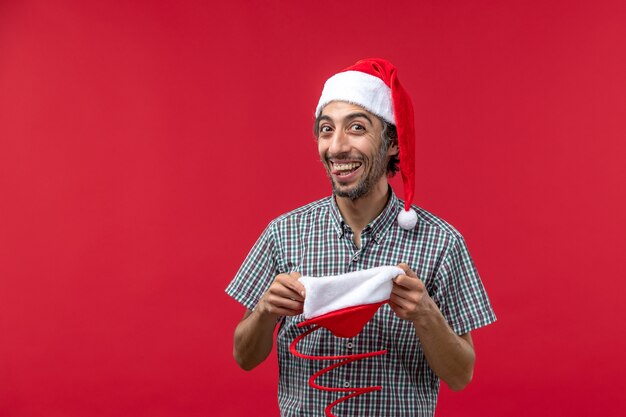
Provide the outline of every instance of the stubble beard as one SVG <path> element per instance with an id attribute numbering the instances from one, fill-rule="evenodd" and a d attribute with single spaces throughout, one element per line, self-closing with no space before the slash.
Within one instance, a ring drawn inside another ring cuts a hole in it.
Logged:
<path id="1" fill-rule="evenodd" d="M 346 189 L 342 189 L 335 181 L 332 176 L 330 169 L 329 156 L 324 163 L 333 189 L 333 194 L 338 197 L 348 198 L 353 201 L 367 195 L 374 187 L 383 175 L 386 175 L 387 161 L 387 150 L 385 146 L 380 146 L 378 154 L 374 158 L 369 173 L 360 179 L 358 183 L 354 187 Z M 347 159 L 351 159 L 348 154 L 339 154 L 334 157 L 336 160 Z M 365 166 L 366 158 L 359 158 Z"/>

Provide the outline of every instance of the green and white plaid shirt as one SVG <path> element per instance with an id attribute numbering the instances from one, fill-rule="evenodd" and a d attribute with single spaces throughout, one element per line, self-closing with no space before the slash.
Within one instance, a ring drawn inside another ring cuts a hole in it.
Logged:
<path id="1" fill-rule="evenodd" d="M 398 226 L 396 218 L 404 203 L 391 191 L 390 199 L 383 212 L 362 231 L 360 249 L 354 244 L 352 231 L 343 220 L 333 197 L 328 197 L 299 208 L 272 221 L 255 244 L 226 292 L 252 311 L 277 274 L 298 271 L 303 275 L 325 277 L 380 266 L 407 263 L 424 282 L 429 293 L 454 331 L 460 335 L 493 322 L 495 318 L 487 296 L 461 235 L 449 224 L 420 208 L 413 206 L 418 214 L 418 223 L 413 230 L 407 231 Z M 440 381 L 428 365 L 412 324 L 396 317 L 388 305 L 383 305 L 359 335 L 351 339 L 337 338 L 324 328 L 314 332 L 299 343 L 298 349 L 301 353 L 315 356 L 356 354 L 388 349 L 387 354 L 357 361 L 337 368 L 318 378 L 317 384 L 334 387 L 364 387 L 382 385 L 382 390 L 361 395 L 338 404 L 332 411 L 340 417 L 385 416 L 434 416 Z M 308 380 L 315 372 L 337 361 L 316 361 L 300 359 L 290 353 L 289 344 L 305 330 L 295 326 L 304 319 L 301 315 L 282 319 L 277 338 L 279 369 L 279 388 L 278 397 L 281 415 L 285 417 L 307 417 L 324 416 L 324 407 L 347 393 L 319 391 L 308 386 Z"/>

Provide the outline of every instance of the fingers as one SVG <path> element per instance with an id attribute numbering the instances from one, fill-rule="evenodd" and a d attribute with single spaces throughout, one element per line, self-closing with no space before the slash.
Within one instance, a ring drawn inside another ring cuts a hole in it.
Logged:
<path id="1" fill-rule="evenodd" d="M 300 276 L 299 272 L 293 272 L 289 274 L 279 274 L 275 279 L 260 301 L 262 310 L 273 314 L 285 316 L 292 316 L 302 313 L 304 298 L 304 286 L 297 280 Z"/>
<path id="2" fill-rule="evenodd" d="M 288 298 L 276 293 L 272 288 L 266 292 L 259 303 L 261 312 L 265 312 L 280 316 L 293 316 L 301 313 L 303 309 L 303 302 L 289 298 Z"/>
<path id="3" fill-rule="evenodd" d="M 405 263 L 401 263 L 397 265 L 406 273 L 397 276 L 393 281 L 392 293 L 389 301 L 401 308 L 411 308 L 411 306 L 420 302 L 424 295 L 425 291 L 425 287 L 422 281 L 418 278 L 416 273 Z"/>
<path id="4" fill-rule="evenodd" d="M 394 289 L 398 286 L 403 288 L 409 291 L 414 291 L 418 290 L 423 289 L 423 284 L 414 271 L 410 269 L 408 265 L 404 263 L 401 263 L 397 266 L 402 269 L 405 273 L 397 276 L 394 280 Z"/>
<path id="5" fill-rule="evenodd" d="M 298 272 L 295 271 L 290 273 L 289 272 L 289 276 L 294 279 L 291 282 L 292 287 L 290 287 L 304 298 L 305 296 L 305 288 L 303 284 L 299 281 L 298 280 L 301 276 L 302 275 Z"/>
<path id="6" fill-rule="evenodd" d="M 426 293 L 425 288 L 422 282 L 416 279 L 405 276 L 399 276 L 394 282 L 392 288 L 391 296 L 395 298 L 407 300 L 409 302 L 414 303 L 418 303 L 424 295 Z"/>
<path id="7" fill-rule="evenodd" d="M 419 314 L 419 303 L 414 300 L 402 297 L 396 294 L 392 293 L 389 300 L 389 306 L 400 319 L 412 321 L 417 318 Z"/>
<path id="8" fill-rule="evenodd" d="M 285 274 L 281 274 L 276 277 L 274 281 L 270 287 L 270 291 L 274 294 L 278 295 L 282 297 L 287 298 L 301 302 L 304 301 L 304 288 L 303 284 L 299 282 L 296 278 L 290 275 Z"/>
<path id="9" fill-rule="evenodd" d="M 305 287 L 298 279 L 301 275 L 297 272 L 292 272 L 288 274 L 281 274 L 276 277 L 274 282 L 270 288 L 275 287 L 275 289 L 279 290 L 281 295 L 285 297 L 300 301 L 304 301 L 305 291 Z"/>
<path id="10" fill-rule="evenodd" d="M 389 304 L 393 311 L 399 318 L 410 321 L 414 321 L 427 312 L 431 301 L 423 281 L 418 276 L 406 263 L 401 263 L 396 265 L 405 272 L 397 276 L 393 281 L 392 293 L 390 294 Z"/>
<path id="11" fill-rule="evenodd" d="M 406 309 L 410 308 L 413 303 L 412 301 L 397 294 L 392 293 L 390 296 L 389 303 L 390 305 L 395 306 L 402 309 Z"/>
<path id="12" fill-rule="evenodd" d="M 398 317 L 404 320 L 413 320 L 418 316 L 420 308 L 424 298 L 424 290 L 419 286 L 414 289 L 408 289 L 399 285 L 395 282 L 392 288 L 392 292 L 389 299 L 389 305 Z M 421 284 L 421 281 L 411 277 L 403 276 L 405 280 Z"/>
<path id="13" fill-rule="evenodd" d="M 405 274 L 410 277 L 417 278 L 418 278 L 417 274 L 405 263 L 399 263 L 397 266 L 405 271 Z"/>

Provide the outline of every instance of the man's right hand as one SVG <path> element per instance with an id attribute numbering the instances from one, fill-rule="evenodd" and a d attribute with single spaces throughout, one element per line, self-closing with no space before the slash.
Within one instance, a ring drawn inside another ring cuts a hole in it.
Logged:
<path id="1" fill-rule="evenodd" d="M 233 353 L 235 359 L 242 369 L 247 370 L 252 369 L 265 360 L 271 351 L 273 343 L 273 333 L 279 316 L 292 316 L 302 313 L 305 287 L 297 280 L 301 276 L 297 271 L 289 274 L 281 274 L 276 277 L 268 290 L 263 294 L 254 311 L 247 310 L 235 331 Z"/>
<path id="2" fill-rule="evenodd" d="M 261 314 L 269 314 L 277 318 L 280 316 L 294 316 L 302 313 L 305 294 L 305 288 L 297 279 L 302 275 L 296 271 L 289 274 L 281 274 L 276 277 L 271 285 L 259 301 L 256 311 Z"/>

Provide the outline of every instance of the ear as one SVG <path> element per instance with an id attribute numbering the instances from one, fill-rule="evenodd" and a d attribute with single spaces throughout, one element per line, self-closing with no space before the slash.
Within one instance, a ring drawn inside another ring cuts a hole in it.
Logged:
<path id="1" fill-rule="evenodd" d="M 387 152 L 387 156 L 390 157 L 395 156 L 399 154 L 399 147 L 397 141 L 388 148 Z"/>

